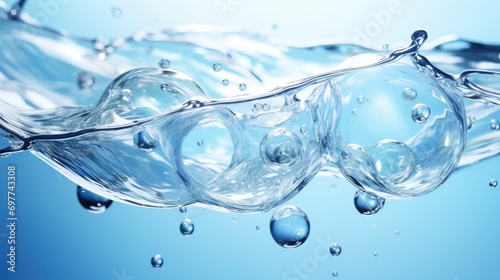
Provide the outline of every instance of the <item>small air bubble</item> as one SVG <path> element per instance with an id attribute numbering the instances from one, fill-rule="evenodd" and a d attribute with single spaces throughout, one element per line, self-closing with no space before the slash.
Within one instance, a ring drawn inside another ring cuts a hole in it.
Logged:
<path id="1" fill-rule="evenodd" d="M 498 183 L 496 179 L 491 179 L 489 183 L 489 186 L 493 188 L 494 188 L 496 187 Z"/>
<path id="2" fill-rule="evenodd" d="M 337 271 L 333 271 L 332 274 L 333 277 L 337 277 L 338 276 L 338 272 Z"/>
<path id="3" fill-rule="evenodd" d="M 167 91 L 169 87 L 168 84 L 164 83 L 165 84 L 161 84 L 161 90 L 163 91 Z"/>
<path id="4" fill-rule="evenodd" d="M 256 230 L 260 230 L 260 226 L 256 226 Z"/>
<path id="5" fill-rule="evenodd" d="M 83 71 L 78 74 L 77 82 L 79 87 L 81 90 L 90 89 L 95 83 L 95 77 L 91 72 Z"/>
<path id="6" fill-rule="evenodd" d="M 223 86 L 225 86 L 229 85 L 229 80 L 227 79 L 223 79 L 221 83 L 222 83 Z"/>
<path id="7" fill-rule="evenodd" d="M 255 111 L 258 111 L 262 110 L 262 104 L 258 102 L 254 104 L 254 107 Z"/>
<path id="8" fill-rule="evenodd" d="M 363 105 L 365 101 L 365 98 L 361 95 L 357 97 L 357 101 L 359 105 Z"/>
<path id="9" fill-rule="evenodd" d="M 269 104 L 265 103 L 262 105 L 262 110 L 265 111 L 269 111 L 271 107 L 270 106 Z"/>
<path id="10" fill-rule="evenodd" d="M 379 253 L 378 252 L 374 252 L 373 256 L 374 255 L 376 257 L 380 256 L 379 255 Z"/>
<path id="11" fill-rule="evenodd" d="M 306 133 L 307 135 L 308 129 L 309 129 L 307 125 L 302 125 L 300 129 L 300 132 L 305 135 Z"/>
<path id="12" fill-rule="evenodd" d="M 158 62 L 158 66 L 163 69 L 168 69 L 170 66 L 170 61 L 167 59 L 162 59 Z"/>
<path id="13" fill-rule="evenodd" d="M 500 124 L 497 120 L 493 119 L 490 122 L 490 128 L 493 130 L 499 130 L 500 128 Z"/>
<path id="14" fill-rule="evenodd" d="M 240 91 L 245 91 L 247 89 L 247 85 L 245 83 L 241 83 L 239 86 Z"/>
<path id="15" fill-rule="evenodd" d="M 164 261 L 163 260 L 162 256 L 158 254 L 157 254 L 153 256 L 151 260 L 151 263 L 154 268 L 160 268 L 163 264 Z"/>
<path id="16" fill-rule="evenodd" d="M 218 63 L 214 63 L 213 65 L 213 69 L 216 73 L 217 72 L 221 71 L 222 67 L 222 66 L 221 64 L 217 62 Z"/>
<path id="17" fill-rule="evenodd" d="M 418 104 L 414 106 L 411 113 L 413 121 L 418 124 L 422 124 L 426 122 L 430 116 L 431 115 L 431 111 L 429 107 L 427 105 L 423 104 Z"/>
<path id="18" fill-rule="evenodd" d="M 194 231 L 194 226 L 193 222 L 189 219 L 185 219 L 180 225 L 180 231 L 183 235 L 188 236 L 190 236 Z"/>
<path id="19" fill-rule="evenodd" d="M 470 129 L 472 126 L 472 121 L 470 117 L 467 117 L 467 123 L 466 121 L 467 126 L 467 129 Z"/>
<path id="20" fill-rule="evenodd" d="M 334 256 L 339 256 L 341 254 L 342 250 L 341 246 L 339 244 L 335 243 L 334 243 L 330 246 L 329 250 L 331 255 Z"/>
<path id="21" fill-rule="evenodd" d="M 200 139 L 197 141 L 197 145 L 201 147 L 202 146 L 204 145 L 204 141 Z"/>
<path id="22" fill-rule="evenodd" d="M 357 109 L 353 109 L 352 111 L 352 115 L 354 115 L 355 116 L 359 114 L 359 113 Z"/>
<path id="23" fill-rule="evenodd" d="M 382 50 L 389 50 L 389 45 L 387 44 L 383 44 L 382 48 L 384 49 Z"/>
<path id="24" fill-rule="evenodd" d="M 402 92 L 403 99 L 406 101 L 411 102 L 415 100 L 417 96 L 417 91 L 412 88 L 405 88 Z"/>
<path id="25" fill-rule="evenodd" d="M 114 6 L 113 8 L 112 6 L 112 12 L 113 16 L 118 17 L 120 17 L 122 15 L 122 11 L 120 7 L 118 7 Z"/>
<path id="26" fill-rule="evenodd" d="M 187 208 L 184 206 L 183 206 L 179 208 L 179 211 L 182 213 L 186 213 L 187 212 Z"/>

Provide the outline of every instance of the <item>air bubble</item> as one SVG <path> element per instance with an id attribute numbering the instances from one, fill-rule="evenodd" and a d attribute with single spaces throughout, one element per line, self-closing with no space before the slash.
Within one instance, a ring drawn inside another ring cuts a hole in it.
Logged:
<path id="1" fill-rule="evenodd" d="M 151 152 L 157 147 L 158 143 L 150 134 L 147 130 L 143 130 L 142 131 L 134 135 L 134 142 L 136 146 L 140 149 L 145 152 Z"/>
<path id="2" fill-rule="evenodd" d="M 260 230 L 260 226 L 256 226 L 256 230 Z"/>
<path id="3" fill-rule="evenodd" d="M 190 236 L 194 231 L 194 226 L 193 222 L 189 219 L 185 219 L 180 225 L 180 231 L 183 235 L 188 236 Z"/>
<path id="4" fill-rule="evenodd" d="M 389 50 L 389 45 L 387 44 L 383 44 L 382 48 L 384 49 L 382 50 Z"/>
<path id="5" fill-rule="evenodd" d="M 239 86 L 239 90 L 241 91 L 245 91 L 247 89 L 247 85 L 245 83 L 241 83 Z"/>
<path id="6" fill-rule="evenodd" d="M 413 107 L 412 112 L 411 114 L 414 122 L 419 124 L 423 124 L 424 123 L 427 121 L 431 114 L 431 110 L 430 109 L 427 105 L 423 104 L 418 104 Z"/>
<path id="7" fill-rule="evenodd" d="M 186 213 L 187 212 L 187 208 L 184 206 L 183 206 L 179 208 L 180 213 Z"/>
<path id="8" fill-rule="evenodd" d="M 262 110 L 265 111 L 269 111 L 271 108 L 269 104 L 265 103 L 262 105 Z"/>
<path id="9" fill-rule="evenodd" d="M 86 89 L 90 89 L 95 83 L 95 77 L 91 72 L 83 71 L 78 74 L 77 82 L 79 88 L 84 90 Z"/>
<path id="10" fill-rule="evenodd" d="M 223 79 L 221 83 L 222 83 L 223 86 L 225 86 L 229 85 L 229 80 L 227 79 Z"/>
<path id="11" fill-rule="evenodd" d="M 254 104 L 254 109 L 255 111 L 259 111 L 262 110 L 262 104 L 258 102 Z"/>
<path id="12" fill-rule="evenodd" d="M 357 97 L 357 101 L 359 105 L 363 105 L 365 103 L 365 99 L 364 96 L 361 95 Z"/>
<path id="13" fill-rule="evenodd" d="M 270 231 L 273 238 L 278 245 L 286 249 L 295 248 L 303 244 L 308 238 L 310 230 L 310 223 L 306 214 L 300 209 L 294 206 L 283 206 L 276 211 L 271 218 L 270 223 Z"/>
<path id="14" fill-rule="evenodd" d="M 400 232 L 396 230 L 394 233 L 394 234 L 398 236 L 400 233 Z"/>
<path id="15" fill-rule="evenodd" d="M 155 254 L 151 259 L 151 264 L 154 268 L 158 268 L 162 267 L 162 266 L 164 262 L 163 257 L 159 254 Z"/>
<path id="16" fill-rule="evenodd" d="M 77 186 L 77 196 L 78 200 L 82 206 L 90 212 L 96 214 L 101 213 L 108 209 L 112 203 L 112 200 L 106 198 L 87 190 L 81 186 Z"/>
<path id="17" fill-rule="evenodd" d="M 214 71 L 217 72 L 221 71 L 222 67 L 223 66 L 219 63 L 214 63 L 212 68 L 213 68 Z"/>
<path id="18" fill-rule="evenodd" d="M 301 142 L 299 138 L 293 133 L 285 129 L 275 129 L 267 134 L 263 139 L 261 143 L 260 152 L 262 159 L 268 164 L 274 166 L 289 166 L 296 162 L 300 158 L 301 154 Z"/>
<path id="19" fill-rule="evenodd" d="M 354 199 L 354 203 L 355 207 L 360 214 L 367 215 L 367 216 L 376 214 L 379 210 L 383 208 L 385 201 L 385 199 L 369 193 L 365 192 L 361 190 L 358 190 L 355 194 Z"/>
<path id="20" fill-rule="evenodd" d="M 472 121 L 470 117 L 467 117 L 467 123 L 466 121 L 467 129 L 470 129 L 472 126 Z"/>
<path id="21" fill-rule="evenodd" d="M 118 17 L 120 17 L 122 15 L 122 11 L 120 7 L 118 7 L 114 6 L 113 8 L 112 6 L 112 12 L 113 16 Z"/>
<path id="22" fill-rule="evenodd" d="M 404 143 L 392 140 L 382 140 L 372 149 L 371 154 L 377 172 L 381 179 L 382 179 L 386 182 L 395 184 L 404 182 L 408 178 L 409 178 L 416 165 L 416 157 L 412 150 Z"/>
<path id="23" fill-rule="evenodd" d="M 302 125 L 300 129 L 300 132 L 305 135 L 306 133 L 307 135 L 308 129 L 309 129 L 307 125 Z"/>
<path id="24" fill-rule="evenodd" d="M 352 115 L 354 115 L 355 116 L 359 114 L 357 113 L 359 113 L 357 109 L 353 109 L 352 111 Z"/>
<path id="25" fill-rule="evenodd" d="M 374 257 L 378 257 L 379 255 L 379 253 L 378 252 L 374 252 L 373 256 L 374 254 Z"/>
<path id="26" fill-rule="evenodd" d="M 161 59 L 158 64 L 158 66 L 162 69 L 168 69 L 170 66 L 170 61 L 166 59 Z"/>
<path id="27" fill-rule="evenodd" d="M 202 146 L 204 145 L 204 141 L 200 139 L 197 141 L 197 145 L 201 147 Z"/>
<path id="28" fill-rule="evenodd" d="M 339 256 L 341 253 L 342 249 L 340 245 L 336 243 L 334 243 L 330 246 L 329 250 L 331 255 L 334 256 Z"/>
<path id="29" fill-rule="evenodd" d="M 494 188 L 496 187 L 498 183 L 496 179 L 491 179 L 489 183 L 489 186 L 493 188 Z"/>
<path id="30" fill-rule="evenodd" d="M 333 271 L 332 274 L 333 277 L 337 277 L 339 275 L 337 271 Z"/>
<path id="31" fill-rule="evenodd" d="M 167 91 L 169 88 L 168 84 L 164 83 L 163 85 L 162 83 L 160 87 L 162 91 Z"/>
<path id="32" fill-rule="evenodd" d="M 405 88 L 402 92 L 403 99 L 406 101 L 411 102 L 415 100 L 417 96 L 417 91 L 412 88 Z"/>
<path id="33" fill-rule="evenodd" d="M 500 124 L 496 119 L 492 119 L 490 122 L 490 128 L 493 130 L 499 130 L 500 128 Z"/>

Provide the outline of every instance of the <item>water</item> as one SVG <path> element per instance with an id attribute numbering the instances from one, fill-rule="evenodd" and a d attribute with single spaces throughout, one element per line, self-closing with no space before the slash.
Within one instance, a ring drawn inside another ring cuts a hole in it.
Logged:
<path id="1" fill-rule="evenodd" d="M 294 206 L 283 206 L 275 211 L 275 212 L 271 218 L 270 225 L 270 231 L 273 238 L 277 244 L 286 249 L 295 248 L 303 244 L 308 238 L 310 231 L 310 223 L 308 217 L 301 209 Z"/>
<path id="2" fill-rule="evenodd" d="M 457 49 L 452 42 L 441 43 L 426 52 L 439 63 L 433 64 L 418 52 L 428 36 L 424 31 L 414 32 L 408 46 L 387 53 L 347 44 L 301 47 L 275 46 L 259 35 L 243 33 L 184 31 L 166 31 L 159 33 L 143 33 L 110 43 L 77 38 L 28 24 L 5 12 L 0 21 L 2 96 L 0 121 L 6 145 L 1 155 L 28 150 L 83 188 L 113 200 L 148 207 L 178 207 L 191 204 L 230 212 L 263 212 L 280 205 L 299 193 L 318 172 L 331 176 L 343 176 L 359 189 L 382 198 L 410 198 L 431 192 L 443 183 L 456 169 L 499 153 L 498 137 L 468 119 L 479 123 L 497 112 L 496 106 L 500 101 L 494 89 L 500 82 L 488 71 L 468 71 L 455 75 L 446 74 L 443 70 L 455 73 L 486 60 L 493 69 L 498 69 L 498 48 L 491 46 L 479 56 L 468 56 L 465 51 L 479 47 L 470 43 Z M 186 140 L 197 139 L 199 130 L 217 132 L 214 139 L 204 139 L 205 145 L 192 147 Z M 195 54 L 189 57 L 164 57 L 162 49 Z M 226 56 L 229 49 L 234 56 L 254 61 L 256 65 L 242 65 Z M 239 49 L 246 42 L 258 43 L 263 49 L 252 52 Z M 71 55 L 50 55 L 52 49 L 72 49 Z M 29 66 L 34 61 L 54 71 L 39 71 Z M 224 51 L 206 48 L 212 41 L 227 47 Z M 443 58 L 467 56 L 459 62 L 450 64 Z M 230 38 L 239 38 L 240 45 L 232 45 Z M 151 68 L 136 68 L 136 65 L 151 65 Z M 204 71 L 196 65 L 206 65 Z"/>

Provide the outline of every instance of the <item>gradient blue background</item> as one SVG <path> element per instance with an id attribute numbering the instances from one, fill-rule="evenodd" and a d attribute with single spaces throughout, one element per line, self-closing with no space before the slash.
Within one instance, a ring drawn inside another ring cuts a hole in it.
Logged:
<path id="1" fill-rule="evenodd" d="M 500 279 L 500 226 L 499 217 L 500 187 L 491 188 L 487 185 L 491 178 L 500 178 L 500 157 L 492 158 L 457 172 L 441 187 L 433 193 L 408 201 L 387 201 L 385 207 L 376 216 L 366 217 L 358 214 L 353 205 L 354 187 L 344 180 L 317 176 L 297 197 L 288 202 L 305 210 L 311 222 L 311 233 L 305 245 L 292 250 L 286 250 L 275 244 L 269 232 L 269 219 L 273 212 L 249 215 L 236 215 L 192 208 L 182 215 L 177 209 L 167 210 L 146 209 L 115 203 L 103 214 L 91 214 L 82 208 L 76 199 L 76 186 L 29 153 L 20 153 L 0 160 L 0 279 L 291 279 L 332 279 L 331 273 L 337 270 L 341 279 Z M 29 2 L 24 10 L 46 25 L 67 30 L 71 34 L 109 39 L 130 35 L 144 28 L 158 29 L 194 23 L 238 26 L 286 40 L 305 43 L 314 40 L 354 38 L 362 31 L 371 30 L 367 43 L 376 47 L 407 42 L 412 31 L 421 27 L 429 32 L 431 40 L 451 33 L 482 42 L 500 43 L 498 34 L 500 4 L 494 1 L 476 1 L 468 3 L 428 1 L 398 1 L 400 9 L 385 22 L 377 21 L 376 15 L 388 8 L 389 1 L 281 1 L 220 0 L 188 1 L 111 1 L 42 0 Z M 17 175 L 17 258 L 16 273 L 7 272 L 7 206 L 7 168 L 15 164 Z M 193 236 L 187 237 L 180 235 L 179 225 L 184 218 L 192 218 L 196 228 Z M 165 262 L 161 269 L 151 268 L 150 259 L 156 253 L 162 254 Z M 328 244 L 338 242 L 343 250 L 339 257 L 328 256 Z M 231 7 L 225 13 L 217 13 L 213 4 L 223 7 Z M 118 18 L 111 13 L 114 6 L 120 7 L 122 13 Z M 294 274 L 293 267 L 298 267 L 302 273 Z"/>

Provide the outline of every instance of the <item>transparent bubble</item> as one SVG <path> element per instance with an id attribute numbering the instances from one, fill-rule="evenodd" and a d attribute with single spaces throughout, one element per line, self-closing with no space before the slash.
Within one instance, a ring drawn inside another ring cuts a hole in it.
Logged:
<path id="1" fill-rule="evenodd" d="M 500 124 L 496 119 L 492 119 L 490 122 L 490 128 L 493 130 L 499 130 L 500 128 Z"/>
<path id="2" fill-rule="evenodd" d="M 333 271 L 332 274 L 333 277 L 337 277 L 339 275 L 337 271 Z"/>
<path id="3" fill-rule="evenodd" d="M 158 268 L 162 267 L 162 266 L 164 262 L 163 257 L 159 254 L 155 254 L 151 259 L 151 264 L 154 268 Z"/>
<path id="4" fill-rule="evenodd" d="M 400 233 L 400 232 L 396 230 L 394 233 L 395 235 L 399 235 Z"/>
<path id="5" fill-rule="evenodd" d="M 77 79 L 78 87 L 81 89 L 90 89 L 95 83 L 95 75 L 90 72 L 84 71 L 79 73 Z"/>
<path id="6" fill-rule="evenodd" d="M 182 213 L 186 213 L 187 212 L 187 208 L 184 206 L 183 206 L 179 208 L 179 211 Z"/>
<path id="7" fill-rule="evenodd" d="M 355 116 L 359 114 L 359 111 L 357 109 L 353 109 L 352 111 L 352 115 L 356 115 Z"/>
<path id="8" fill-rule="evenodd" d="M 270 231 L 273 238 L 277 244 L 284 248 L 295 248 L 301 245 L 307 240 L 310 230 L 310 223 L 306 214 L 300 209 L 294 206 L 282 206 L 272 215 L 270 222 Z"/>
<path id="9" fill-rule="evenodd" d="M 218 63 L 214 63 L 213 65 L 213 69 L 216 73 L 217 72 L 221 71 L 222 67 L 222 66 L 221 64 L 217 62 Z"/>
<path id="10" fill-rule="evenodd" d="M 89 191 L 84 188 L 80 186 L 77 186 L 77 196 L 78 200 L 82 206 L 90 212 L 96 214 L 104 212 L 112 204 L 112 200 L 106 198 Z"/>
<path id="11" fill-rule="evenodd" d="M 301 142 L 299 138 L 293 133 L 285 129 L 275 129 L 268 133 L 263 139 L 261 143 L 260 149 L 260 153 L 263 160 L 270 165 L 275 166 L 289 166 L 296 162 L 300 157 L 302 152 L 301 149 Z"/>
<path id="12" fill-rule="evenodd" d="M 496 187 L 498 183 L 496 179 L 491 179 L 489 183 L 489 186 L 493 188 L 494 188 Z"/>
<path id="13" fill-rule="evenodd" d="M 365 98 L 361 95 L 357 97 L 357 100 L 358 104 L 363 105 L 365 101 Z"/>
<path id="14" fill-rule="evenodd" d="M 377 257 L 379 256 L 379 253 L 378 252 L 374 252 L 374 256 Z"/>
<path id="15" fill-rule="evenodd" d="M 260 230 L 260 226 L 256 226 L 256 230 Z"/>
<path id="16" fill-rule="evenodd" d="M 160 85 L 160 87 L 162 91 L 167 91 L 169 88 L 168 84 L 164 83 Z"/>
<path id="17" fill-rule="evenodd" d="M 405 88 L 402 92 L 403 99 L 406 101 L 411 102 L 415 100 L 417 96 L 417 91 L 415 89 L 411 88 Z"/>
<path id="18" fill-rule="evenodd" d="M 416 165 L 416 157 L 410 148 L 404 143 L 392 140 L 382 140 L 372 149 L 371 154 L 377 172 L 381 179 L 382 179 L 386 182 L 395 184 L 403 182 L 410 176 Z"/>
<path id="19" fill-rule="evenodd" d="M 163 69 L 168 69 L 170 66 L 170 61 L 166 59 L 161 59 L 158 64 L 159 67 Z"/>
<path id="20" fill-rule="evenodd" d="M 157 147 L 158 143 L 158 141 L 154 139 L 152 135 L 147 131 L 143 130 L 138 133 L 134 135 L 134 142 L 136 146 L 140 149 L 145 152 L 151 152 Z"/>
<path id="21" fill-rule="evenodd" d="M 431 110 L 430 109 L 427 105 L 423 104 L 418 104 L 413 107 L 411 115 L 414 122 L 420 124 L 425 123 L 429 118 L 431 114 Z"/>
<path id="22" fill-rule="evenodd" d="M 379 210 L 383 208 L 385 201 L 385 199 L 369 193 L 365 192 L 361 190 L 359 190 L 355 193 L 354 200 L 354 204 L 358 212 L 364 215 L 371 215 L 376 214 Z"/>
<path id="23" fill-rule="evenodd" d="M 254 107 L 255 111 L 258 111 L 262 110 L 262 104 L 258 102 L 254 104 Z"/>
<path id="24" fill-rule="evenodd" d="M 331 255 L 334 256 L 339 256 L 341 253 L 342 249 L 340 245 L 336 243 L 334 243 L 330 246 L 329 250 Z"/>
<path id="25" fill-rule="evenodd" d="M 204 141 L 200 139 L 197 141 L 197 145 L 201 147 L 202 146 L 204 145 Z"/>
<path id="26" fill-rule="evenodd" d="M 265 111 L 269 111 L 271 108 L 269 104 L 265 103 L 262 105 L 262 110 Z"/>
<path id="27" fill-rule="evenodd" d="M 229 85 L 229 80 L 227 79 L 223 79 L 221 83 L 222 83 L 223 86 L 225 86 Z"/>
<path id="28" fill-rule="evenodd" d="M 245 83 L 241 83 L 239 86 L 240 91 L 245 91 L 247 89 L 247 85 Z"/>
<path id="29" fill-rule="evenodd" d="M 194 226 L 193 222 L 189 219 L 185 219 L 180 225 L 180 232 L 184 235 L 188 236 L 192 234 L 194 231 Z"/>
<path id="30" fill-rule="evenodd" d="M 114 6 L 113 8 L 112 6 L 112 12 L 113 16 L 118 17 L 120 17 L 122 15 L 122 11 L 120 7 L 118 7 Z"/>
<path id="31" fill-rule="evenodd" d="M 470 129 L 472 126 L 472 119 L 469 117 L 467 117 L 467 123 L 466 121 L 467 129 Z"/>
<path id="32" fill-rule="evenodd" d="M 307 125 L 302 125 L 300 129 L 300 132 L 303 134 L 307 134 L 308 130 L 309 129 Z"/>

